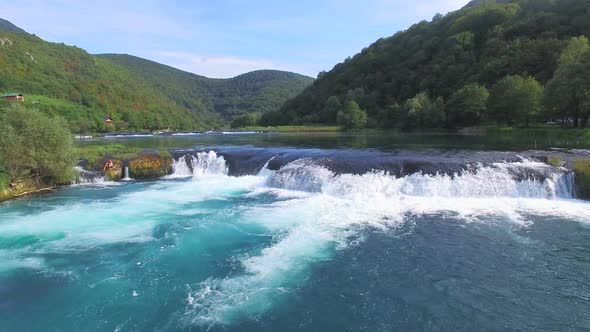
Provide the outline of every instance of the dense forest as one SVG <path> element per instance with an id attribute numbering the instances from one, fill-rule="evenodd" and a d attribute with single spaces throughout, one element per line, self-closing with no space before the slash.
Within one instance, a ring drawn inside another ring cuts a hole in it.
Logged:
<path id="1" fill-rule="evenodd" d="M 131 71 L 152 87 L 164 93 L 179 104 L 191 109 L 202 109 L 220 114 L 226 121 L 245 113 L 262 113 L 279 110 L 285 101 L 294 97 L 313 82 L 312 78 L 302 75 L 288 72 L 272 70 L 261 70 L 248 73 L 229 79 L 213 79 L 186 72 L 178 69 L 134 56 L 117 54 L 105 54 L 97 56 L 120 65 Z"/>
<path id="2" fill-rule="evenodd" d="M 459 127 L 495 123 L 513 126 L 527 126 L 533 123 L 550 123 L 573 127 L 586 125 L 590 111 L 590 54 L 586 37 L 590 35 L 590 0 L 529 0 L 479 1 L 471 3 L 463 9 L 444 15 L 437 15 L 429 22 L 423 21 L 391 37 L 381 39 L 327 72 L 320 73 L 317 80 L 299 95 L 285 104 L 280 111 L 267 113 L 259 122 L 263 125 L 292 124 L 340 124 L 348 128 L 420 128 Z"/>
<path id="3" fill-rule="evenodd" d="M 276 71 L 264 71 L 245 74 L 229 80 L 216 80 L 198 76 L 142 59 L 128 56 L 94 56 L 79 48 L 45 41 L 34 35 L 27 33 L 5 20 L 0 20 L 0 93 L 18 92 L 25 94 L 27 107 L 36 109 L 47 114 L 60 115 L 67 121 L 72 131 L 80 133 L 93 132 L 134 131 L 166 129 L 198 129 L 223 126 L 236 115 L 248 112 L 259 112 L 276 111 L 288 99 L 298 94 L 313 79 L 300 75 Z M 113 122 L 109 125 L 103 120 L 109 116 Z"/>

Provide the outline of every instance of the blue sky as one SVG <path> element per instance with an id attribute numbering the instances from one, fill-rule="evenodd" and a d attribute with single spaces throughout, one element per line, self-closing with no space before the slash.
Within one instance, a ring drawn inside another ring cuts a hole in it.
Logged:
<path id="1" fill-rule="evenodd" d="M 22 0 L 16 1 L 0 0 L 0 16 L 22 28 L 47 40 L 80 47 L 92 53 L 126 53 L 146 58 L 209 77 L 230 77 L 257 69 L 277 69 L 297 72 L 315 77 L 321 70 L 329 70 L 348 56 L 352 56 L 379 38 L 389 36 L 421 20 L 429 20 L 437 13 L 446 13 L 463 7 L 469 0 L 370 0 L 356 1 L 342 0 L 256 1 L 238 0 L 196 1 L 184 0 L 173 1 L 153 0 Z"/>

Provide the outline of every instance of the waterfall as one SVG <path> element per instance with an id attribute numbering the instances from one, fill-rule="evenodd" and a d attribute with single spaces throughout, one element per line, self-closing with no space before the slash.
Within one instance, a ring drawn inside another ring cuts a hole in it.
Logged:
<path id="1" fill-rule="evenodd" d="M 94 184 L 107 182 L 103 174 L 99 172 L 88 171 L 83 168 L 79 166 L 76 166 L 75 169 L 78 174 L 76 181 L 77 184 Z"/>
<path id="2" fill-rule="evenodd" d="M 216 152 L 212 151 L 207 152 L 199 152 L 196 156 L 192 156 L 192 172 L 193 176 L 218 175 L 227 175 L 228 171 L 229 171 L 225 160 L 222 156 L 217 156 Z"/>
<path id="3" fill-rule="evenodd" d="M 203 176 L 212 175 L 227 175 L 228 169 L 225 159 L 221 156 L 218 156 L 213 150 L 208 152 L 200 152 L 193 155 L 188 154 L 182 156 L 177 159 L 173 160 L 172 168 L 173 170 L 171 175 L 167 176 L 167 178 L 182 178 Z"/>
<path id="4" fill-rule="evenodd" d="M 310 160 L 302 159 L 290 163 L 271 175 L 267 181 L 268 185 L 276 188 L 312 192 L 319 192 L 336 196 L 382 194 L 388 197 L 413 196 L 428 197 L 510 197 L 545 198 L 549 199 L 564 198 L 572 198 L 574 194 L 573 175 L 563 168 L 557 168 L 541 163 L 527 161 L 510 163 L 497 163 L 490 165 L 476 165 L 471 169 L 462 172 L 451 174 L 425 174 L 420 172 L 400 177 L 396 177 L 384 171 L 374 171 L 362 175 L 348 174 L 336 175 L 324 166 L 316 165 Z"/>
<path id="5" fill-rule="evenodd" d="M 124 168 L 124 176 L 122 180 L 123 181 L 128 181 L 132 180 L 129 175 L 129 168 L 130 167 L 126 166 Z"/>

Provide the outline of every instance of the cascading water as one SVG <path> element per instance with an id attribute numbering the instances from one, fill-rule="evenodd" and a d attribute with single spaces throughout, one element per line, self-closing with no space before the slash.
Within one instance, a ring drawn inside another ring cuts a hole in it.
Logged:
<path id="1" fill-rule="evenodd" d="M 127 166 L 125 166 L 123 170 L 123 176 L 124 174 L 122 181 L 131 181 L 132 179 L 130 178 L 129 171 L 129 167 Z"/>
<path id="2" fill-rule="evenodd" d="M 361 175 L 343 174 L 335 176 L 333 172 L 322 166 L 316 165 L 311 160 L 303 159 L 288 164 L 269 177 L 268 184 L 273 187 L 284 189 L 323 193 L 337 195 L 353 194 L 363 192 L 380 192 L 385 195 L 390 196 L 455 197 L 497 197 L 572 198 L 574 194 L 572 175 L 564 169 L 556 168 L 541 163 L 528 161 L 513 163 L 497 163 L 488 166 L 476 165 L 470 169 L 460 173 L 448 174 L 430 174 L 416 173 L 402 177 L 394 177 L 383 171 L 376 171 Z"/>
<path id="3" fill-rule="evenodd" d="M 423 325 L 402 325 L 427 319 L 435 330 L 453 329 L 483 321 L 491 327 L 502 316 L 501 323 L 525 329 L 561 321 L 554 331 L 571 325 L 570 316 L 583 323 L 590 306 L 585 297 L 589 292 L 584 272 L 589 231 L 578 223 L 590 224 L 590 204 L 574 198 L 573 175 L 567 171 L 530 160 L 493 155 L 479 163 L 450 164 L 444 157 L 434 156 L 427 164 L 388 155 L 375 162 L 370 158 L 354 159 L 356 151 L 344 151 L 345 157 L 333 156 L 341 152 L 305 151 L 227 150 L 176 153 L 170 178 L 195 178 L 182 181 L 132 182 L 114 187 L 77 186 L 33 203 L 18 201 L 0 208 L 0 313 L 0 330 L 65 330 L 94 329 L 272 331 L 317 330 L 420 330 Z M 345 316 L 339 328 L 324 328 L 321 322 L 337 322 Z M 57 321 L 53 318 L 67 315 L 72 319 Z M 526 307 L 514 301 L 527 298 Z M 366 168 L 353 168 L 364 161 Z M 526 327 L 519 324 L 527 316 Z M 548 315 L 529 315 L 539 311 Z"/>
<path id="4" fill-rule="evenodd" d="M 199 152 L 194 155 L 184 155 L 174 160 L 172 165 L 173 171 L 167 178 L 182 178 L 203 176 L 212 175 L 226 175 L 228 172 L 228 168 L 225 160 L 222 156 L 218 156 L 213 150 L 208 152 Z"/>
<path id="5" fill-rule="evenodd" d="M 75 170 L 78 174 L 76 181 L 77 184 L 102 184 L 106 182 L 105 175 L 99 172 L 94 172 L 85 170 L 83 167 L 77 166 L 76 165 Z"/>

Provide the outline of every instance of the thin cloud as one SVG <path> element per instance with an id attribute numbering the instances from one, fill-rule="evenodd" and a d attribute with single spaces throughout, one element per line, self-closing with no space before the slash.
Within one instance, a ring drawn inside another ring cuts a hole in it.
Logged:
<path id="1" fill-rule="evenodd" d="M 265 69 L 281 69 L 316 76 L 319 71 L 328 70 L 348 56 L 352 55 L 381 37 L 387 37 L 421 20 L 430 19 L 436 14 L 456 10 L 467 4 L 469 0 L 370 0 L 360 3 L 356 0 L 301 0 L 297 2 L 222 0 L 214 2 L 203 0 L 166 1 L 162 0 L 108 0 L 98 1 L 62 0 L 23 0 L 14 2 L 0 1 L 0 17 L 7 19 L 18 26 L 47 40 L 80 46 L 92 53 L 127 53 L 144 57 L 192 72 L 211 77 L 232 77 L 252 70 Z M 176 52 L 161 52 L 161 50 L 173 50 Z"/>
<path id="2" fill-rule="evenodd" d="M 258 59 L 244 58 L 229 56 L 203 56 L 185 52 L 163 51 L 154 53 L 151 57 L 157 61 L 185 71 L 212 78 L 229 78 L 237 76 L 241 74 L 257 70 L 269 69 L 290 71 L 299 73 L 313 77 L 318 70 L 315 68 L 310 68 L 304 64 L 277 64 L 268 59 Z"/>

